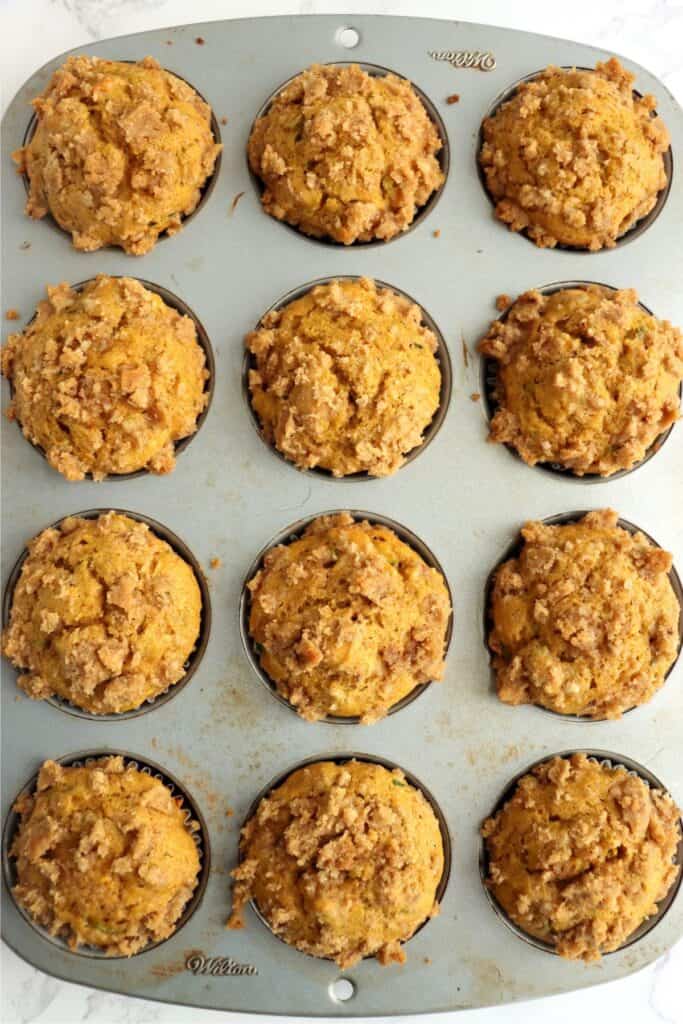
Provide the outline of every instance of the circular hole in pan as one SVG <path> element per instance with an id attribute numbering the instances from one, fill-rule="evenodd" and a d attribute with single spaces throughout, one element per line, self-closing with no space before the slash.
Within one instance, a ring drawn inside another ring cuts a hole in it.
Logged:
<path id="1" fill-rule="evenodd" d="M 663 155 L 666 178 L 666 184 L 658 194 L 655 204 L 651 210 L 616 240 L 616 247 L 622 246 L 632 241 L 644 233 L 655 221 L 665 206 L 671 187 L 673 176 L 673 157 L 671 145 Z M 484 142 L 483 127 L 484 122 L 493 116 L 504 103 L 511 99 L 520 86 L 535 79 L 543 73 L 543 69 L 526 75 L 507 88 L 494 100 L 482 120 L 479 131 L 475 159 L 478 176 L 484 192 L 495 210 L 498 201 L 491 194 L 488 188 L 485 173 L 478 158 Z M 572 246 L 559 242 L 554 249 L 576 253 L 592 253 L 585 247 Z M 561 70 L 567 71 L 576 70 L 593 72 L 596 68 L 562 66 Z M 521 235 L 531 243 L 535 245 L 525 229 L 515 233 Z M 644 95 L 634 88 L 633 95 L 640 99 Z M 657 112 L 653 111 L 651 116 L 656 118 Z"/>
<path id="2" fill-rule="evenodd" d="M 288 230 L 306 241 L 319 245 L 348 250 L 384 246 L 408 235 L 431 214 L 441 197 L 447 183 L 450 166 L 450 147 L 445 125 L 436 106 L 415 82 L 392 70 L 380 65 L 358 61 L 327 62 L 325 66 L 336 66 L 341 67 L 356 66 L 372 77 L 384 77 L 389 74 L 408 82 L 419 98 L 438 134 L 442 147 L 436 155 L 443 177 L 442 185 L 430 196 L 425 204 L 417 209 L 410 225 L 403 231 L 388 239 L 375 239 L 368 241 L 359 241 L 346 245 L 328 237 L 316 237 L 305 233 L 295 226 L 283 221 L 278 222 Z M 255 123 L 266 114 L 276 97 L 303 72 L 299 71 L 280 84 L 269 96 L 255 115 L 248 137 L 250 139 Z M 248 153 L 245 157 L 249 176 L 260 204 L 265 185 L 249 166 Z"/>
<path id="3" fill-rule="evenodd" d="M 165 304 L 180 314 L 192 320 L 195 328 L 197 341 L 204 354 L 208 377 L 204 384 L 204 393 L 207 397 L 205 406 L 197 419 L 195 429 L 193 433 L 174 442 L 174 450 L 176 457 L 183 452 L 197 435 L 208 416 L 213 399 L 216 373 L 213 349 L 209 336 L 200 320 L 194 312 L 184 301 L 164 287 L 139 277 L 134 277 L 142 286 L 159 296 Z M 129 472 L 117 474 L 108 474 L 105 478 L 106 482 L 119 481 L 127 481 L 149 475 L 151 471 L 147 467 Z M 70 286 L 74 292 L 81 292 L 94 278 L 90 278 Z M 32 447 L 46 460 L 46 455 L 43 448 L 29 439 L 25 438 Z M 36 318 L 35 312 L 24 328 L 24 332 Z M 116 280 L 130 275 L 105 275 Z M 14 387 L 10 380 L 10 396 L 14 398 Z M 86 480 L 93 480 L 92 472 L 85 473 Z M 16 422 L 24 437 L 21 424 L 17 418 Z"/>
<path id="4" fill-rule="evenodd" d="M 451 609 L 444 642 L 444 660 L 448 653 L 452 637 L 454 616 L 452 594 L 447 577 L 437 558 L 422 540 L 404 526 L 385 516 L 358 510 L 339 509 L 317 513 L 299 520 L 279 532 L 266 544 L 253 561 L 245 577 L 242 587 L 239 605 L 239 625 L 242 644 L 248 660 L 257 676 L 276 700 L 299 717 L 295 707 L 278 690 L 275 684 L 261 666 L 259 656 L 249 630 L 249 621 L 251 601 L 248 583 L 261 568 L 266 554 L 274 547 L 287 544 L 299 539 L 309 525 L 322 516 L 336 515 L 345 512 L 359 522 L 364 521 L 391 529 L 399 539 L 416 552 L 427 565 L 437 570 L 441 575 L 445 584 Z M 388 710 L 386 717 L 391 716 L 409 705 L 428 689 L 432 682 L 425 682 L 418 685 Z M 360 716 L 338 716 L 328 715 L 318 722 L 336 725 L 356 725 L 360 723 Z"/>
<path id="5" fill-rule="evenodd" d="M 307 766 L 322 762 L 332 762 L 340 766 L 353 760 L 363 763 L 379 765 L 390 771 L 400 768 L 408 782 L 424 796 L 434 813 L 438 823 L 442 841 L 444 862 L 442 874 L 435 895 L 436 903 L 441 903 L 447 888 L 452 864 L 452 851 L 450 834 L 445 816 L 435 797 L 417 777 L 397 763 L 383 757 L 357 752 L 336 752 L 312 756 L 301 761 L 274 777 L 258 794 L 251 803 L 240 829 L 240 836 L 247 823 L 256 812 L 261 801 L 286 781 L 295 772 Z M 283 938 L 275 933 L 253 898 L 250 905 L 259 919 L 273 936 L 279 941 L 289 946 Z M 430 918 L 426 918 L 405 942 L 409 941 L 422 931 L 429 922 Z M 367 955 L 362 959 L 373 959 L 373 955 Z M 241 863 L 241 848 L 238 859 Z M 331 959 L 329 958 L 312 957 L 316 959 Z M 313 954 L 304 953 L 307 957 Z"/>
<path id="6" fill-rule="evenodd" d="M 539 462 L 529 468 L 569 479 L 574 482 L 589 484 L 612 482 L 633 473 L 656 455 L 670 436 L 675 424 L 671 424 L 649 447 L 640 461 L 629 468 L 620 470 L 607 476 L 591 473 L 580 475 L 556 462 Z M 498 367 L 496 360 L 482 355 L 480 363 L 481 382 L 480 387 L 488 422 L 490 423 L 499 406 L 496 394 Z M 582 280 L 558 282 L 535 289 L 545 296 L 551 295 L 563 289 L 578 289 L 590 286 L 602 288 L 612 293 L 620 290 L 611 285 Z M 527 465 L 513 446 L 507 443 L 503 446 L 520 462 Z M 518 298 L 503 311 L 497 321 L 504 323 Z M 648 315 L 654 316 L 651 310 L 642 302 L 637 303 Z M 679 398 L 683 393 L 683 385 L 679 389 Z"/>
<path id="7" fill-rule="evenodd" d="M 193 218 L 197 216 L 208 201 L 213 191 L 219 176 L 222 159 L 222 150 L 219 151 L 214 164 L 213 170 L 200 189 L 200 198 L 194 210 L 181 218 L 180 229 L 184 228 Z M 189 86 L 210 109 L 210 122 L 211 130 L 214 141 L 217 145 L 223 145 L 218 121 L 212 107 L 198 89 L 182 76 L 175 72 L 165 68 L 163 70 L 179 79 Z M 38 114 L 33 113 L 28 123 L 22 142 L 22 148 L 26 147 L 34 136 L 38 123 Z M 66 236 L 71 240 L 71 231 L 60 226 L 50 211 L 46 215 L 42 220 L 48 223 L 52 229 Z M 30 191 L 30 179 L 28 173 L 24 170 L 22 177 L 27 195 Z M 165 230 L 158 236 L 157 243 L 173 237 Z M 119 250 L 120 246 L 106 245 L 95 251 Z M 134 60 L 121 60 L 116 63 L 136 64 Z"/>
<path id="8" fill-rule="evenodd" d="M 404 462 L 398 471 L 416 459 L 428 446 L 437 435 L 446 417 L 450 403 L 452 390 L 452 367 L 449 353 L 444 337 L 437 324 L 423 306 L 400 288 L 375 279 L 376 286 L 399 295 L 418 307 L 421 312 L 421 323 L 435 334 L 437 342 L 436 356 L 441 376 L 439 403 L 431 422 L 424 431 L 422 443 L 406 454 Z M 258 435 L 266 446 L 280 461 L 302 473 L 340 482 L 353 482 L 382 479 L 363 470 L 337 478 L 328 470 L 321 467 L 302 469 L 281 453 L 274 444 L 265 438 L 259 418 L 252 405 L 249 384 L 249 372 L 256 368 L 256 359 L 245 346 L 242 368 L 242 393 L 247 406 L 249 417 Z M 337 281 L 356 281 L 361 279 L 361 275 L 334 275 L 317 279 L 289 291 L 266 310 L 255 326 L 256 331 L 267 315 L 285 307 L 308 293 L 315 287 Z"/>
<path id="9" fill-rule="evenodd" d="M 493 655 L 487 642 L 493 626 L 491 606 L 495 576 L 502 565 L 509 560 L 518 558 L 524 546 L 524 541 L 520 531 L 490 572 L 485 583 L 483 621 L 483 641 L 489 656 L 493 689 L 496 689 L 495 672 L 493 668 Z M 674 670 L 683 648 L 683 584 L 673 564 L 668 576 L 679 606 L 678 632 L 679 639 L 676 657 L 664 676 L 664 682 Z M 564 714 L 536 703 L 536 708 L 544 713 L 569 722 L 594 724 L 611 720 L 603 718 L 596 718 L 586 715 Z M 540 520 L 546 526 L 564 525 L 577 522 L 587 515 L 590 510 L 578 510 L 553 515 Z M 627 520 L 619 518 L 617 525 L 632 535 L 640 533 L 655 547 L 661 549 L 661 545 L 646 531 Z M 638 709 L 638 705 L 626 710 L 623 714 L 629 714 Z"/>
<path id="10" fill-rule="evenodd" d="M 651 789 L 669 792 L 663 784 L 650 770 L 631 758 L 606 751 L 580 748 L 568 750 L 542 757 L 517 774 L 506 786 L 487 818 L 496 815 L 512 796 L 519 781 L 536 767 L 555 757 L 568 758 L 575 754 L 582 754 L 599 763 L 613 767 L 623 767 L 632 775 L 639 776 Z M 487 900 L 498 917 L 514 934 L 536 949 L 559 956 L 553 945 L 526 932 L 512 920 L 486 884 L 489 872 L 489 860 L 485 841 L 482 836 L 480 843 L 479 864 L 480 877 Z M 657 904 L 657 912 L 642 922 L 618 949 L 601 954 L 605 956 L 623 951 L 647 935 L 663 918 L 675 900 L 681 884 L 682 873 L 679 869 L 677 877 L 667 893 Z M 683 866 L 683 836 L 680 837 L 674 863 Z"/>
<path id="11" fill-rule="evenodd" d="M 154 761 L 125 751 L 106 749 L 93 749 L 59 757 L 54 760 L 63 767 L 77 767 L 103 757 L 122 756 L 125 763 L 161 780 L 172 792 L 182 809 L 188 822 L 193 821 L 200 827 L 191 834 L 197 846 L 200 859 L 200 869 L 196 886 L 177 923 L 172 935 L 147 946 L 133 955 L 149 952 L 177 934 L 194 914 L 201 904 L 210 874 L 211 856 L 208 827 L 198 805 L 186 788 L 169 772 Z M 73 950 L 63 938 L 51 934 L 48 929 L 36 922 L 14 898 L 13 889 L 17 882 L 16 865 L 9 852 L 20 824 L 20 815 L 13 809 L 20 796 L 35 793 L 38 777 L 37 771 L 12 801 L 9 812 L 5 820 L 2 837 L 2 862 L 4 882 L 16 909 L 30 927 L 44 939 L 61 950 L 75 956 L 106 960 L 131 959 L 123 954 L 109 955 L 97 947 L 84 945 Z"/>
<path id="12" fill-rule="evenodd" d="M 166 526 L 143 514 L 121 509 L 98 508 L 70 514 L 42 529 L 57 529 L 64 518 L 96 519 L 102 514 L 112 511 L 147 525 L 154 534 L 169 545 L 192 569 L 200 590 L 202 604 L 199 634 L 194 649 L 186 663 L 184 676 L 165 691 L 150 700 L 145 701 L 140 707 L 118 713 L 96 714 L 81 708 L 56 694 L 45 699 L 45 703 L 78 718 L 96 722 L 120 722 L 136 718 L 165 705 L 182 691 L 194 676 L 202 660 L 208 644 L 211 627 L 212 613 L 209 589 L 199 561 L 187 545 Z M 25 548 L 16 562 L 8 578 L 3 596 L 2 619 L 4 629 L 8 628 L 15 589 L 29 551 Z"/>

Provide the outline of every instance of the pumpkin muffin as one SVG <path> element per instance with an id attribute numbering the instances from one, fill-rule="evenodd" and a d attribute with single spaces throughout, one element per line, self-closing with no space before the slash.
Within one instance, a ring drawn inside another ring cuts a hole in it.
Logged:
<path id="1" fill-rule="evenodd" d="M 100 275 L 76 292 L 65 283 L 47 288 L 48 298 L 39 304 L 36 316 L 22 333 L 11 335 L 2 352 L 2 371 L 14 388 L 10 416 L 17 419 L 26 437 L 43 450 L 49 463 L 69 480 L 80 480 L 90 473 L 94 480 L 144 469 L 163 475 L 175 468 L 175 443 L 197 431 L 197 420 L 209 401 L 205 388 L 209 376 L 193 320 L 177 312 L 137 280 Z"/>
<path id="2" fill-rule="evenodd" d="M 356 66 L 314 65 L 288 83 L 254 125 L 248 144 L 248 161 L 253 172 L 264 184 L 262 203 L 266 212 L 311 236 L 330 239 L 343 244 L 393 238 L 411 225 L 417 212 L 445 181 L 436 156 L 442 146 L 438 131 L 410 83 L 392 74 L 373 77 Z"/>
<path id="3" fill-rule="evenodd" d="M 559 956 L 591 962 L 621 947 L 644 921 L 651 917 L 677 878 L 680 868 L 674 861 L 681 836 L 680 811 L 668 793 L 649 788 L 645 782 L 622 767 L 612 767 L 577 753 L 568 758 L 557 756 L 537 766 L 520 780 L 511 799 L 481 827 L 488 858 L 487 887 L 510 919 L 527 934 L 553 946 Z"/>
<path id="4" fill-rule="evenodd" d="M 97 948 L 112 956 L 129 956 L 172 935 L 196 885 L 201 861 L 192 835 L 199 827 L 183 811 L 177 799 L 159 779 L 124 763 L 120 755 L 92 761 L 80 767 L 63 767 L 49 759 L 42 764 L 35 794 L 21 796 L 13 809 L 22 817 L 9 854 L 16 860 L 16 883 L 12 894 L 29 916 L 53 935 L 63 938 L 73 950 L 83 945 Z"/>
<path id="5" fill-rule="evenodd" d="M 678 652 L 680 607 L 668 576 L 673 556 L 652 544 L 642 533 L 632 534 L 618 525 L 617 513 L 609 509 L 589 513 L 577 521 L 558 526 L 529 521 L 522 530 L 523 544 L 518 556 L 505 562 L 496 572 L 489 606 L 493 626 L 489 638 L 499 698 L 509 704 L 535 704 L 557 712 L 599 719 L 620 717 L 625 711 L 648 702 L 662 686 Z"/>
<path id="6" fill-rule="evenodd" d="M 180 229 L 182 218 L 194 211 L 220 151 L 212 133 L 210 108 L 186 82 L 166 71 L 150 56 L 135 64 L 82 56 L 71 57 L 55 72 L 44 93 L 32 102 L 38 119 L 31 141 L 13 155 L 21 172 L 26 172 L 31 186 L 25 212 L 35 219 L 50 213 L 63 229 L 71 234 L 75 248 L 89 252 L 108 245 L 119 246 L 130 254 L 141 255 L 152 249 L 161 233 L 173 234 Z"/>
<path id="7" fill-rule="evenodd" d="M 553 247 L 559 244 L 593 251 L 614 246 L 617 240 L 652 210 L 667 181 L 664 156 L 670 145 L 669 134 L 661 119 L 653 114 L 657 102 L 653 96 L 636 96 L 631 88 L 635 76 L 625 70 L 615 57 L 591 70 L 549 67 L 532 80 L 521 84 L 512 97 L 483 122 L 483 143 L 479 157 L 488 190 L 496 205 L 496 216 L 514 231 L 524 231 L 539 247 Z"/>
<path id="8" fill-rule="evenodd" d="M 256 362 L 248 377 L 253 406 L 260 422 L 264 439 L 300 469 L 324 468 L 337 477 L 360 472 L 381 476 L 393 473 L 404 463 L 406 454 L 420 445 L 440 402 L 441 371 L 435 354 L 438 346 L 434 333 L 422 324 L 422 310 L 406 298 L 363 278 L 321 284 L 284 307 L 266 315 L 258 328 L 245 341 Z"/>
<path id="9" fill-rule="evenodd" d="M 2 637 L 2 651 L 22 673 L 17 684 L 33 699 L 44 699 L 55 695 L 93 714 L 117 713 L 131 710 L 158 696 L 185 676 L 185 665 L 199 638 L 202 607 L 201 592 L 192 568 L 146 525 L 121 514 L 109 511 L 95 519 L 68 517 L 55 528 L 48 528 L 28 543 L 28 553 L 12 596 L 9 624 Z"/>
<path id="10" fill-rule="evenodd" d="M 251 596 L 248 628 L 263 669 L 280 694 L 306 719 L 313 722 L 326 716 L 358 717 L 365 724 L 384 717 L 392 706 L 420 685 L 443 677 L 446 634 L 451 610 L 447 588 L 442 575 L 386 527 L 354 520 L 348 512 L 318 517 L 297 540 L 273 548 L 265 555 L 263 566 L 247 586 Z"/>
<path id="11" fill-rule="evenodd" d="M 501 320 L 493 322 L 479 346 L 480 352 L 497 362 L 497 379 L 493 395 L 495 411 L 490 426 L 489 441 L 510 444 L 527 464 L 554 463 L 579 476 L 593 474 L 606 477 L 639 464 L 655 442 L 679 417 L 679 394 L 683 372 L 683 335 L 667 321 L 658 319 L 639 306 L 635 290 L 612 290 L 595 284 L 563 289 L 545 295 L 533 290 L 520 295 Z"/>
<path id="12" fill-rule="evenodd" d="M 365 956 L 376 956 L 381 964 L 406 961 L 401 945 L 428 919 L 438 914 L 437 892 L 444 870 L 443 841 L 434 811 L 422 793 L 410 784 L 399 769 L 391 770 L 375 764 L 351 761 L 343 764 L 322 761 L 296 770 L 261 802 L 241 832 L 241 864 L 234 870 L 233 905 L 228 927 L 241 929 L 243 908 L 251 898 L 275 934 L 304 953 L 334 960 L 341 969 L 349 968 Z"/>

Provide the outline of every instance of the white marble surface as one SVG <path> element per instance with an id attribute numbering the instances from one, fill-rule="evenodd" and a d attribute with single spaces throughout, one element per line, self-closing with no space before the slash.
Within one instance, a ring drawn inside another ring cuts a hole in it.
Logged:
<path id="1" fill-rule="evenodd" d="M 178 24 L 224 18 L 289 13 L 380 13 L 431 16 L 491 23 L 546 33 L 587 42 L 621 53 L 650 68 L 683 103 L 683 0 L 576 0 L 562 5 L 544 0 L 386 0 L 346 4 L 335 0 L 147 0 L 1 0 L 0 60 L 3 108 L 32 71 L 59 52 L 97 39 Z M 459 1024 L 574 1024 L 577 1019 L 587 1024 L 619 1019 L 620 1024 L 683 1024 L 683 947 L 683 942 L 656 964 L 627 979 L 574 994 L 512 1006 L 432 1017 L 439 1024 L 457 1020 Z M 3 946 L 0 1013 L 2 1024 L 148 1024 L 203 1024 L 254 1021 L 254 1017 L 168 1006 L 98 992 L 57 981 L 28 966 Z M 405 1024 L 418 1019 L 403 1017 Z M 260 1018 L 265 1022 L 285 1018 Z"/>

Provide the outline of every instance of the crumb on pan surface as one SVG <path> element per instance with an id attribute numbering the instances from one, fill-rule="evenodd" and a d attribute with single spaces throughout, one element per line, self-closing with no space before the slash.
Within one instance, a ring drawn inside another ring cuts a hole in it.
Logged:
<path id="1" fill-rule="evenodd" d="M 497 362 L 497 380 L 494 392 L 496 407 L 490 426 L 490 440 L 511 445 L 527 464 L 553 462 L 580 476 L 588 473 L 604 476 L 632 468 L 644 458 L 651 445 L 679 418 L 679 391 L 683 374 L 683 334 L 669 322 L 652 316 L 639 305 L 634 289 L 612 290 L 595 284 L 561 289 L 547 296 L 531 289 L 513 302 L 505 319 L 494 321 L 479 345 L 480 352 Z"/>
<path id="2" fill-rule="evenodd" d="M 108 245 L 121 246 L 127 253 L 141 255 L 152 249 L 161 233 L 174 234 L 200 201 L 201 189 L 212 172 L 221 147 L 216 144 L 212 133 L 210 108 L 190 85 L 163 69 L 151 56 L 131 63 L 82 56 L 71 57 L 55 72 L 45 92 L 33 102 L 38 122 L 32 139 L 14 155 L 20 171 L 27 173 L 30 183 L 26 212 L 35 219 L 50 213 L 62 228 L 71 234 L 75 248 L 89 252 Z"/>
<path id="3" fill-rule="evenodd" d="M 559 956 L 596 962 L 602 954 L 619 949 L 646 919 L 654 914 L 677 877 L 681 867 L 673 862 L 681 835 L 680 812 L 669 794 L 649 788 L 644 781 L 621 768 L 602 765 L 578 753 L 569 758 L 553 757 L 522 778 L 507 803 L 481 826 L 488 855 L 488 888 L 512 921 L 528 934 L 554 946 Z"/>
<path id="4" fill-rule="evenodd" d="M 598 63 L 595 70 L 565 69 L 550 66 L 531 81 L 521 84 L 510 99 L 483 123 L 483 143 L 479 157 L 489 191 L 496 204 L 496 216 L 514 231 L 523 230 L 539 247 L 553 247 L 558 244 L 594 250 L 614 246 L 619 238 L 651 211 L 667 181 L 663 156 L 670 146 L 669 134 L 660 117 L 652 116 L 657 101 L 650 95 L 639 97 L 633 93 L 634 75 L 626 71 L 615 57 L 604 63 Z"/>
<path id="5" fill-rule="evenodd" d="M 678 625 L 680 608 L 668 576 L 673 556 L 654 545 L 640 532 L 634 535 L 617 525 L 618 514 L 610 509 L 591 512 L 577 522 L 558 526 L 529 521 L 522 530 L 523 544 L 520 555 L 504 563 L 496 572 L 490 603 L 492 627 L 489 637 L 499 698 L 509 704 L 536 704 L 560 713 L 598 718 L 619 718 L 625 711 L 648 702 L 664 683 L 667 672 L 676 659 L 679 641 Z"/>
<path id="6" fill-rule="evenodd" d="M 241 928 L 244 907 L 252 898 L 275 934 L 304 953 L 335 960 L 340 968 L 349 968 L 364 956 L 375 956 L 383 964 L 406 961 L 402 945 L 425 921 L 439 912 L 436 894 L 444 869 L 443 843 L 435 813 L 423 794 L 408 782 L 401 771 L 351 760 L 343 765 L 322 761 L 297 770 L 262 800 L 241 833 L 241 863 L 233 872 L 233 903 L 229 927 Z"/>
<path id="7" fill-rule="evenodd" d="M 262 204 L 267 213 L 315 237 L 328 237 L 343 244 L 376 239 L 387 240 L 407 229 L 420 208 L 445 181 L 436 156 L 442 146 L 438 131 L 410 83 L 394 75 L 372 77 L 356 65 L 346 67 L 314 65 L 293 79 L 275 98 L 264 115 L 256 121 L 247 147 L 251 169 L 264 185 Z"/>
<path id="8" fill-rule="evenodd" d="M 84 945 L 98 948 L 108 955 L 129 956 L 172 935 L 197 882 L 200 865 L 198 850 L 192 834 L 199 826 L 188 819 L 177 799 L 160 780 L 129 765 L 119 756 L 110 756 L 80 766 L 64 767 L 47 759 L 40 769 L 36 792 L 19 798 L 14 808 L 21 818 L 9 855 L 16 860 L 16 883 L 12 893 L 31 918 L 76 949 Z"/>
<path id="9" fill-rule="evenodd" d="M 81 480 L 88 472 L 96 479 L 143 469 L 162 474 L 175 468 L 175 443 L 197 431 L 197 420 L 209 400 L 204 388 L 209 376 L 193 319 L 183 316 L 135 279 L 100 275 L 75 292 L 67 283 L 47 288 L 48 298 L 39 304 L 36 316 L 22 332 L 10 336 L 2 351 L 2 372 L 13 386 L 12 412 L 28 439 L 43 450 L 49 463 L 69 480 Z"/>
<path id="10" fill-rule="evenodd" d="M 156 697 L 183 678 L 186 664 L 199 638 L 203 598 L 192 568 L 146 525 L 112 511 L 92 520 L 69 516 L 58 527 L 45 530 L 28 543 L 28 553 L 12 596 L 9 624 L 2 637 L 2 651 L 21 672 L 17 684 L 34 700 L 56 695 L 93 714 L 117 713 L 131 710 Z"/>
<path id="11" fill-rule="evenodd" d="M 252 404 L 260 422 L 265 440 L 301 469 L 319 467 L 341 476 L 363 471 L 379 477 L 393 473 L 404 463 L 406 455 L 421 444 L 440 402 L 441 372 L 436 354 L 438 345 L 434 333 L 422 323 L 422 310 L 406 298 L 365 278 L 357 280 L 338 280 L 318 286 L 280 309 L 267 314 L 258 329 L 247 336 L 246 343 L 256 362 L 248 377 Z"/>
<path id="12" fill-rule="evenodd" d="M 263 566 L 248 585 L 250 593 L 249 633 L 256 646 L 262 669 L 301 716 L 313 722 L 328 715 L 344 717 L 359 716 L 366 725 L 386 715 L 391 707 L 422 683 L 441 679 L 444 669 L 445 640 L 451 609 L 446 585 L 440 573 L 386 527 L 356 521 L 347 513 L 317 517 L 297 540 L 271 549 L 265 556 Z"/>

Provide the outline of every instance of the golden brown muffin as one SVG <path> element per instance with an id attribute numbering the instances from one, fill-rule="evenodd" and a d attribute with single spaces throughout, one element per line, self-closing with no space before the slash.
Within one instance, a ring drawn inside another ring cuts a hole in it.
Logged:
<path id="1" fill-rule="evenodd" d="M 669 132 L 660 118 L 652 115 L 657 102 L 653 96 L 636 97 L 631 87 L 635 76 L 625 70 L 615 57 L 591 71 L 549 67 L 532 80 L 520 85 L 512 97 L 483 122 L 483 143 L 479 157 L 489 193 L 495 201 L 497 217 L 515 231 L 523 230 L 541 248 L 560 244 L 592 250 L 615 246 L 616 241 L 651 210 L 667 181 L 663 155 L 670 146 Z"/>
<path id="2" fill-rule="evenodd" d="M 22 671 L 17 684 L 34 700 L 56 695 L 89 712 L 96 714 L 127 712 L 160 695 L 184 676 L 186 663 L 196 644 L 201 627 L 202 596 L 193 569 L 146 525 L 119 513 L 109 512 L 91 520 L 68 516 L 55 528 L 46 529 L 27 544 L 28 553 L 12 596 L 9 627 L 2 634 L 2 652 Z"/>
<path id="3" fill-rule="evenodd" d="M 9 415 L 18 420 L 26 437 L 45 452 L 48 462 L 69 480 L 81 480 L 88 472 L 95 479 L 144 469 L 164 475 L 175 468 L 175 442 L 194 433 L 208 399 L 205 389 L 208 373 L 193 321 L 165 304 L 161 297 L 133 279 L 100 275 L 75 292 L 65 283 L 47 289 L 48 299 L 39 304 L 37 314 L 22 333 L 11 335 L 2 352 L 2 373 L 10 380 L 14 393 Z"/>
<path id="4" fill-rule="evenodd" d="M 131 955 L 170 936 L 196 886 L 201 861 L 192 834 L 199 826 L 189 819 L 170 790 L 158 779 L 131 766 L 125 767 L 122 756 L 104 757 L 80 767 L 62 767 L 50 759 L 42 764 L 35 794 L 21 796 L 13 808 L 22 818 L 9 855 L 16 860 L 17 883 L 12 890 L 16 900 L 36 922 L 67 941 L 72 950 L 81 945 L 98 947 L 108 955 Z"/>
<path id="5" fill-rule="evenodd" d="M 335 960 L 340 968 L 351 967 L 364 956 L 376 956 L 381 964 L 406 961 L 401 945 L 427 920 L 440 912 L 435 896 L 444 870 L 443 841 L 434 811 L 422 793 L 406 781 L 403 771 L 351 760 L 343 765 L 322 761 L 297 770 L 262 801 L 241 832 L 241 864 L 234 870 L 233 905 L 228 927 L 241 929 L 243 908 L 251 898 L 276 935 L 309 955 Z"/>
<path id="6" fill-rule="evenodd" d="M 388 528 L 354 520 L 348 512 L 316 518 L 296 541 L 270 549 L 263 561 L 263 566 L 248 585 L 251 596 L 249 627 L 264 672 L 303 718 L 313 722 L 327 716 L 358 717 L 366 724 L 377 721 L 419 684 L 441 679 L 444 668 L 445 640 L 451 605 L 443 577 Z"/>
<path id="7" fill-rule="evenodd" d="M 488 856 L 488 888 L 512 921 L 528 934 L 554 946 L 560 957 L 597 961 L 602 954 L 619 949 L 642 923 L 657 911 L 657 903 L 665 897 L 681 869 L 673 862 L 681 835 L 679 810 L 668 793 L 651 789 L 640 779 L 621 767 L 613 768 L 576 753 L 569 758 L 555 757 L 534 768 L 518 782 L 515 792 L 499 812 L 483 823 L 482 831 Z"/>
<path id="8" fill-rule="evenodd" d="M 536 291 L 525 292 L 514 302 L 504 320 L 493 321 L 478 350 L 498 362 L 495 392 L 496 410 L 491 422 L 489 440 L 511 445 L 530 466 L 540 462 L 556 462 L 579 477 L 589 473 L 607 476 L 640 463 L 650 447 L 679 416 L 679 392 L 683 371 L 683 337 L 680 330 L 646 312 L 638 303 L 635 290 L 613 290 L 595 285 L 562 289 L 546 296 Z"/>
<path id="9" fill-rule="evenodd" d="M 365 279 L 341 280 L 317 286 L 281 309 L 267 314 L 259 328 L 245 339 L 257 367 L 248 376 L 253 405 L 262 427 L 264 438 L 300 469 L 322 467 L 338 477 L 362 471 L 378 477 L 393 473 L 404 463 L 406 454 L 418 446 L 439 405 L 441 373 L 436 355 L 438 339 L 421 321 L 421 309 L 406 298 Z"/>
<path id="10" fill-rule="evenodd" d="M 490 607 L 493 627 L 489 637 L 499 697 L 509 704 L 536 704 L 560 713 L 597 718 L 619 718 L 624 711 L 648 702 L 662 685 L 677 656 L 679 605 L 668 576 L 673 556 L 652 544 L 641 532 L 634 535 L 617 525 L 618 515 L 613 510 L 592 511 L 577 522 L 551 526 L 529 521 L 522 530 L 523 545 L 519 556 L 503 563 L 495 575 Z"/>
<path id="11" fill-rule="evenodd" d="M 120 246 L 129 254 L 141 255 L 152 249 L 161 233 L 173 234 L 179 230 L 182 219 L 197 207 L 203 186 L 212 172 L 220 149 L 212 133 L 210 108 L 188 84 L 165 70 L 150 56 L 135 64 L 80 56 L 70 58 L 55 72 L 44 93 L 33 101 L 37 117 L 36 130 L 28 144 L 13 155 L 21 171 L 27 174 L 31 185 L 26 210 L 32 218 L 42 218 L 49 212 L 63 229 L 71 234 L 75 248 L 91 252 L 107 245 Z"/>
<path id="12" fill-rule="evenodd" d="M 374 78 L 356 66 L 314 65 L 293 79 L 275 98 L 264 115 L 255 122 L 248 144 L 249 167 L 265 186 L 261 201 L 267 213 L 315 237 L 327 237 L 344 244 L 376 239 L 387 240 L 409 228 L 418 210 L 445 181 L 436 156 L 442 146 L 438 131 L 410 83 L 392 74 Z"/>

